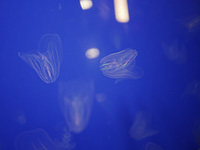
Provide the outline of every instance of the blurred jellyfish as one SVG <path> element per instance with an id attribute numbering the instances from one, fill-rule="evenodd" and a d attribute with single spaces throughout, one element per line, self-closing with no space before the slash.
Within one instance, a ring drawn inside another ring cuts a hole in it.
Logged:
<path id="1" fill-rule="evenodd" d="M 184 26 L 185 26 L 188 31 L 188 33 L 198 33 L 200 30 L 200 15 L 196 14 L 197 15 L 192 15 L 187 17 L 182 21 Z"/>
<path id="2" fill-rule="evenodd" d="M 39 42 L 38 51 L 36 52 L 30 52 L 26 53 L 18 52 L 19 57 L 32 67 L 36 72 L 41 79 L 42 80 L 46 83 L 53 83 L 58 77 L 60 72 L 60 68 L 62 57 L 62 43 L 59 35 L 57 34 L 46 34 L 41 37 Z"/>
<path id="3" fill-rule="evenodd" d="M 75 80 L 65 83 L 60 83 L 60 89 L 59 87 L 60 93 L 59 92 L 60 100 L 60 104 L 62 112 L 65 118 L 67 124 L 71 132 L 79 133 L 85 129 L 88 123 L 89 118 L 92 104 L 94 87 L 93 86 L 93 82 L 89 80 Z"/>
<path id="4" fill-rule="evenodd" d="M 70 133 L 64 122 L 59 123 L 56 127 L 56 132 L 60 135 L 55 139 L 55 143 L 59 149 L 60 150 L 73 150 L 71 149 L 75 148 L 75 143 L 71 143 L 71 140 L 72 138 Z"/>
<path id="5" fill-rule="evenodd" d="M 137 140 L 141 140 L 150 136 L 154 135 L 158 133 L 159 132 L 153 129 L 151 129 L 151 118 L 150 114 L 143 112 L 138 112 L 140 113 L 136 114 L 135 120 L 130 130 L 130 134 L 133 139 Z"/>
<path id="6" fill-rule="evenodd" d="M 61 10 L 62 10 L 62 6 L 60 2 L 58 4 L 58 9 Z"/>
<path id="7" fill-rule="evenodd" d="M 112 13 L 110 12 L 112 11 L 110 7 L 109 9 L 108 1 L 102 0 L 103 1 L 98 1 L 98 5 L 99 13 L 100 17 L 105 21 L 110 19 Z"/>
<path id="8" fill-rule="evenodd" d="M 185 42 L 190 42 L 188 41 L 194 40 L 195 37 L 199 35 L 200 29 L 200 14 L 198 13 L 193 13 L 195 14 L 190 14 L 187 16 L 185 16 L 181 18 L 177 18 L 176 21 L 179 23 L 180 27 L 179 25 L 179 30 L 181 30 L 181 34 L 184 33 L 184 37 L 183 35 Z"/>
<path id="9" fill-rule="evenodd" d="M 198 80 L 194 80 L 190 82 L 187 86 L 184 92 L 182 93 L 181 98 L 183 98 L 188 95 L 191 95 L 195 97 L 200 101 L 200 81 Z"/>
<path id="10" fill-rule="evenodd" d="M 17 136 L 16 140 L 15 141 L 15 145 L 17 150 L 72 150 L 74 147 L 74 145 L 70 143 L 71 141 L 71 135 L 68 130 L 64 130 L 62 133 L 62 138 L 58 140 L 55 141 L 55 142 L 51 139 L 46 131 L 42 129 L 35 129 L 35 130 L 23 132 Z"/>
<path id="11" fill-rule="evenodd" d="M 75 144 L 74 143 L 70 143 L 71 141 L 71 135 L 69 131 L 64 131 L 61 141 L 57 141 L 57 143 L 56 144 L 59 150 L 72 150 L 75 146 Z"/>
<path id="12" fill-rule="evenodd" d="M 42 129 L 34 129 L 36 130 L 28 131 L 24 132 L 18 135 L 15 141 L 16 150 L 59 150 L 58 148 L 52 140 L 47 133 L 47 132 Z"/>
<path id="13" fill-rule="evenodd" d="M 150 142 L 148 142 L 145 147 L 145 150 L 164 150 L 164 149 L 154 143 Z"/>
<path id="14" fill-rule="evenodd" d="M 26 124 L 26 117 L 23 111 L 22 110 L 18 110 L 20 111 L 15 112 L 15 121 L 21 124 L 22 125 Z"/>
<path id="15" fill-rule="evenodd" d="M 107 98 L 106 94 L 102 93 L 98 93 L 97 95 L 96 93 L 96 100 L 99 102 L 104 102 Z"/>
<path id="16" fill-rule="evenodd" d="M 179 64 L 183 64 L 186 63 L 187 59 L 187 52 L 186 48 L 184 44 L 179 44 L 177 40 L 176 40 L 170 45 L 168 45 L 164 43 L 162 43 L 162 47 L 165 55 L 170 61 L 174 61 Z"/>

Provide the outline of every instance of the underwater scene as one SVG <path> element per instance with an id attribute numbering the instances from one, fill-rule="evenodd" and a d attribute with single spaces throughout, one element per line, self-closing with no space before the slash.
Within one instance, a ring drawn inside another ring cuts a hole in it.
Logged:
<path id="1" fill-rule="evenodd" d="M 0 150 L 200 150 L 200 6 L 198 0 L 176 0 L 172 1 L 166 0 L 108 0 L 45 0 L 27 1 L 23 0 L 15 1 L 0 0 L 0 42 L 0 141 Z"/>

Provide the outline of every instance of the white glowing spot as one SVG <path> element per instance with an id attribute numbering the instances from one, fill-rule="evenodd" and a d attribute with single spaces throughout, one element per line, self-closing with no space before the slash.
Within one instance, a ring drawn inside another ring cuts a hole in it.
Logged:
<path id="1" fill-rule="evenodd" d="M 89 9 L 93 6 L 93 4 L 92 0 L 80 0 L 80 4 L 82 9 L 84 10 Z"/>
<path id="2" fill-rule="evenodd" d="M 125 23 L 129 21 L 129 17 L 128 6 L 127 0 L 114 0 L 115 15 L 117 21 L 123 23 Z"/>
<path id="3" fill-rule="evenodd" d="M 87 50 L 85 54 L 87 58 L 92 59 L 93 59 L 98 57 L 100 53 L 98 49 L 96 48 L 91 48 Z"/>

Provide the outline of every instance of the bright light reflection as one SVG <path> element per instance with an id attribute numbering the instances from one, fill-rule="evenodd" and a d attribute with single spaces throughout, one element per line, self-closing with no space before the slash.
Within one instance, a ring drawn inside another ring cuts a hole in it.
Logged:
<path id="1" fill-rule="evenodd" d="M 91 48 L 87 50 L 85 54 L 87 58 L 92 59 L 97 58 L 99 55 L 100 54 L 99 49 L 95 48 Z"/>
<path id="2" fill-rule="evenodd" d="M 129 17 L 128 6 L 127 0 L 114 0 L 115 14 L 116 19 L 118 22 L 125 23 L 129 21 Z"/>
<path id="3" fill-rule="evenodd" d="M 92 0 L 80 0 L 80 4 L 82 9 L 84 10 L 89 9 L 93 6 Z"/>

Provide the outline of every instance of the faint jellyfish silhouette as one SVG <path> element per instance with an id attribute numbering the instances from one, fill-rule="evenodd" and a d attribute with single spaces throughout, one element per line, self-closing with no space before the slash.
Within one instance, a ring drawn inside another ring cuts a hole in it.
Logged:
<path id="1" fill-rule="evenodd" d="M 61 122 L 57 124 L 56 127 L 56 133 L 58 133 L 58 137 L 54 140 L 59 150 L 72 150 L 76 146 L 74 142 L 72 144 L 71 140 L 72 138 L 71 134 L 66 126 L 66 123 L 65 122 Z"/>
<path id="2" fill-rule="evenodd" d="M 42 129 L 34 129 L 36 130 L 28 131 L 24 132 L 18 135 L 15 141 L 15 145 L 17 150 L 59 150 L 55 144 L 52 140 L 47 133 L 47 132 Z"/>
<path id="3" fill-rule="evenodd" d="M 194 80 L 190 82 L 187 86 L 185 90 L 181 95 L 181 98 L 183 98 L 189 95 L 191 95 L 195 97 L 200 101 L 200 81 L 198 80 Z"/>
<path id="4" fill-rule="evenodd" d="M 75 80 L 67 83 L 60 83 L 60 103 L 62 112 L 65 118 L 67 124 L 71 132 L 79 133 L 85 129 L 87 125 L 90 115 L 91 108 L 92 104 L 94 87 L 93 86 L 93 82 L 89 80 Z"/>
<path id="5" fill-rule="evenodd" d="M 154 135 L 158 133 L 159 132 L 153 129 L 151 129 L 151 118 L 150 114 L 143 112 L 138 112 L 140 113 L 136 114 L 135 121 L 132 126 L 130 130 L 130 134 L 133 139 L 137 140 L 141 140 L 150 136 Z"/>
<path id="6" fill-rule="evenodd" d="M 165 55 L 170 61 L 174 61 L 179 64 L 183 64 L 186 63 L 187 59 L 187 52 L 186 48 L 184 44 L 179 44 L 177 40 L 176 40 L 170 45 L 168 45 L 164 43 L 162 43 L 162 47 Z"/>
<path id="7" fill-rule="evenodd" d="M 109 2 L 105 1 L 97 1 L 99 2 L 98 5 L 99 15 L 102 19 L 106 21 L 107 19 L 108 21 L 111 15 L 110 11 L 111 13 L 111 7 L 110 9 L 108 4 L 107 3 Z"/>
<path id="8" fill-rule="evenodd" d="M 14 113 L 14 120 L 18 123 L 22 125 L 26 124 L 26 117 L 23 111 L 21 110 L 16 110 L 18 111 L 14 111 L 13 115 Z"/>
<path id="9" fill-rule="evenodd" d="M 145 150 L 164 150 L 164 149 L 154 143 L 150 142 L 148 142 L 145 147 Z"/>
<path id="10" fill-rule="evenodd" d="M 143 70 L 139 67 L 135 65 L 135 59 L 138 54 L 139 53 L 135 50 L 130 49 L 126 49 L 119 52 L 110 54 L 101 59 L 100 64 L 100 70 L 102 71 L 103 75 L 109 78 L 121 79 L 125 78 L 132 79 L 137 79 L 142 77 L 143 75 Z"/>
<path id="11" fill-rule="evenodd" d="M 199 35 L 200 29 L 200 14 L 198 13 L 195 14 L 191 14 L 187 16 L 182 17 L 184 18 L 179 18 L 175 20 L 179 23 L 180 27 L 179 25 L 179 30 L 181 30 L 181 33 L 184 33 L 184 38 L 185 42 L 188 42 L 192 40 L 197 36 Z"/>
<path id="12" fill-rule="evenodd" d="M 38 75 L 44 82 L 49 83 L 53 83 L 58 78 L 60 71 L 60 67 L 62 59 L 62 51 L 63 51 L 62 47 L 62 43 L 60 38 L 58 34 L 44 34 L 46 35 L 42 36 L 39 42 L 38 51 L 36 52 L 30 52 L 26 53 L 18 52 L 19 57 L 25 61 L 28 64 L 36 71 Z"/>
<path id="13" fill-rule="evenodd" d="M 189 33 L 193 33 L 197 34 L 200 30 L 200 16 L 196 14 L 195 15 L 189 16 L 182 21 L 184 26 L 185 26 Z"/>
<path id="14" fill-rule="evenodd" d="M 99 102 L 104 102 L 107 98 L 106 94 L 102 93 L 98 93 L 97 95 L 96 93 L 96 100 Z"/>

